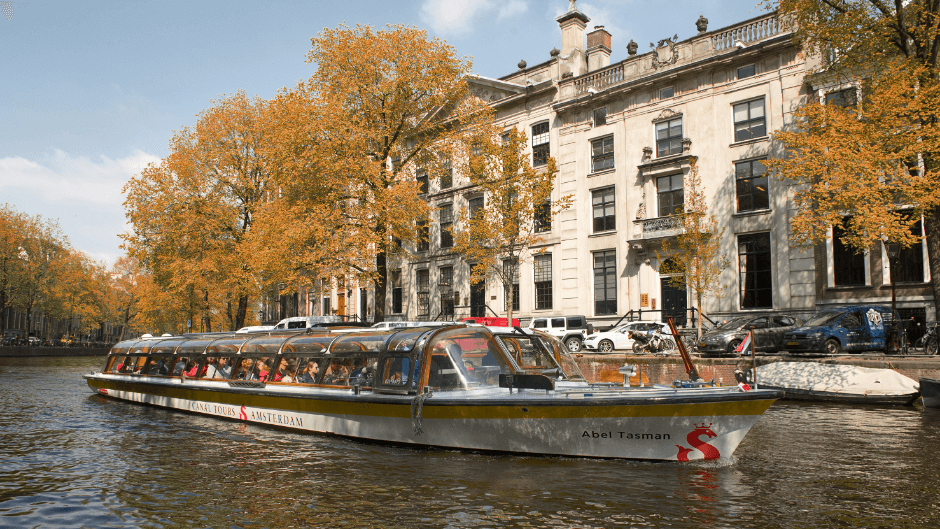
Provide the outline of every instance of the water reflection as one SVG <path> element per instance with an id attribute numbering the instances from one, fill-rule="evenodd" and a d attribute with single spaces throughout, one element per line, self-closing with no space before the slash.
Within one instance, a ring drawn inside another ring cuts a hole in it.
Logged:
<path id="1" fill-rule="evenodd" d="M 375 445 L 345 439 L 302 434 L 115 401 L 90 394 L 80 375 L 99 365 L 101 359 L 0 360 L 0 442 L 6 449 L 0 468 L 0 527 L 52 526 L 61 527 L 520 527 L 712 526 L 809 527 L 879 526 L 904 527 L 936 526 L 940 484 L 932 454 L 940 435 L 940 414 L 937 410 L 778 403 L 757 423 L 731 459 L 686 464 L 493 455 Z"/>

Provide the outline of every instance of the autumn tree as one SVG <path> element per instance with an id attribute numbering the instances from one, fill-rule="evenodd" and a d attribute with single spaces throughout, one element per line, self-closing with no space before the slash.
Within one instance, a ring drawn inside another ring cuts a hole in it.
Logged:
<path id="1" fill-rule="evenodd" d="M 22 311 L 25 315 L 27 330 L 31 329 L 36 308 L 51 309 L 54 298 L 53 292 L 58 279 L 57 275 L 63 259 L 69 249 L 69 243 L 56 221 L 43 219 L 39 216 L 24 215 L 19 250 L 19 272 L 16 286 L 11 290 L 14 294 L 12 306 Z"/>
<path id="2" fill-rule="evenodd" d="M 198 314 L 202 320 L 201 329 L 211 331 L 213 314 L 219 314 L 219 303 L 235 301 L 234 321 L 226 322 L 235 329 L 244 325 L 250 293 L 260 288 L 248 236 L 252 229 L 256 213 L 271 192 L 263 145 L 266 140 L 265 101 L 247 98 L 242 92 L 215 102 L 214 106 L 202 112 L 193 128 L 186 128 L 175 135 L 171 142 L 169 155 L 158 164 L 149 166 L 125 185 L 127 217 L 133 226 L 133 232 L 125 237 L 125 249 L 153 274 L 155 283 L 188 301 L 190 321 Z"/>
<path id="3" fill-rule="evenodd" d="M 354 279 L 374 283 L 377 321 L 384 321 L 389 256 L 401 254 L 418 240 L 418 221 L 428 221 L 429 206 L 420 196 L 414 175 L 416 170 L 426 171 L 431 179 L 448 178 L 452 161 L 476 130 L 474 124 L 490 117 L 488 106 L 471 96 L 465 76 L 470 70 L 470 60 L 458 57 L 453 48 L 440 39 L 429 39 L 425 31 L 400 25 L 377 30 L 368 26 L 326 28 L 313 39 L 308 61 L 317 65 L 316 74 L 293 90 L 293 103 L 317 118 L 313 128 L 294 121 L 294 128 L 278 129 L 290 140 L 277 143 L 291 155 L 277 158 L 288 163 L 282 190 L 291 200 L 285 202 L 283 218 L 304 231 L 296 231 L 294 239 L 318 244 L 296 268 L 315 266 L 353 273 Z"/>
<path id="4" fill-rule="evenodd" d="M 662 252 L 657 252 L 658 272 L 662 275 L 671 275 L 669 281 L 671 285 L 689 291 L 700 313 L 705 314 L 703 301 L 706 296 L 721 297 L 723 293 L 720 277 L 724 269 L 730 266 L 730 260 L 721 254 L 721 241 L 725 228 L 718 228 L 718 222 L 714 215 L 709 215 L 705 195 L 697 165 L 693 162 L 689 173 L 685 176 L 684 189 L 684 206 L 671 217 L 673 225 L 678 231 L 674 238 L 667 238 L 662 241 Z M 698 317 L 697 322 L 698 336 L 702 336 L 702 318 Z"/>
<path id="5" fill-rule="evenodd" d="M 532 248 L 541 243 L 554 215 L 570 206 L 571 196 L 552 201 L 551 196 L 557 171 L 555 160 L 548 156 L 545 167 L 534 168 L 526 151 L 527 136 L 514 127 L 498 138 L 493 130 L 487 135 L 471 145 L 467 153 L 465 167 L 470 183 L 483 192 L 484 206 L 473 210 L 465 209 L 459 213 L 459 228 L 453 234 L 455 251 L 471 264 L 470 282 L 477 283 L 493 276 L 503 285 L 508 322 L 512 322 L 514 286 L 522 264 L 531 260 L 536 251 Z"/>
<path id="6" fill-rule="evenodd" d="M 5 203 L 0 209 L 0 336 L 5 329 L 6 320 L 4 316 L 16 295 L 16 290 L 19 286 L 18 278 L 22 269 L 21 251 L 25 225 L 27 220 L 25 215 Z"/>
<path id="7" fill-rule="evenodd" d="M 888 3 L 877 0 L 780 0 L 768 3 L 796 26 L 796 38 L 817 68 L 808 79 L 809 85 L 848 89 L 828 102 L 810 96 L 794 115 L 794 127 L 777 132 L 774 137 L 787 147 L 787 157 L 768 160 L 768 166 L 781 177 L 799 183 L 794 199 L 796 213 L 791 222 L 794 240 L 803 245 L 823 242 L 832 226 L 844 229 L 844 242 L 862 253 L 890 240 L 907 247 L 922 240 L 910 229 L 923 215 L 935 305 L 940 309 L 940 193 L 936 192 L 940 179 L 940 3 L 920 0 Z"/>

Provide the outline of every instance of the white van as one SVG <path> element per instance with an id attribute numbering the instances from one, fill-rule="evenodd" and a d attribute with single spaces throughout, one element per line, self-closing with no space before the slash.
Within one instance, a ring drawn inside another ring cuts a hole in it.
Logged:
<path id="1" fill-rule="evenodd" d="M 304 317 L 292 317 L 286 318 L 277 323 L 272 329 L 274 330 L 293 329 L 299 329 L 308 328 L 324 324 L 339 323 L 344 323 L 347 321 L 339 316 L 308 316 Z"/>

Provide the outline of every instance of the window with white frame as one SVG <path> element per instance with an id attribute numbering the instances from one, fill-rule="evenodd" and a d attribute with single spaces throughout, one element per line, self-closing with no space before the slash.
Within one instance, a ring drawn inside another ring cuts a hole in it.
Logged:
<path id="1" fill-rule="evenodd" d="M 417 312 L 417 316 L 421 319 L 428 319 L 430 311 L 430 278 L 428 269 L 421 269 L 416 271 Z"/>
<path id="2" fill-rule="evenodd" d="M 453 206 L 449 204 L 441 207 L 440 212 L 440 248 L 453 248 L 453 235 L 452 231 L 453 227 Z"/>
<path id="3" fill-rule="evenodd" d="M 740 300 L 741 309 L 773 308 L 772 256 L 769 232 L 741 235 L 737 237 L 738 244 Z"/>
<path id="4" fill-rule="evenodd" d="M 665 121 L 655 123 L 657 153 L 657 157 L 679 154 L 683 151 L 681 143 L 682 137 L 682 117 Z"/>
<path id="5" fill-rule="evenodd" d="M 617 314 L 616 258 L 616 254 L 615 250 L 593 252 L 594 288 L 595 315 Z"/>
<path id="6" fill-rule="evenodd" d="M 613 135 L 591 141 L 592 157 L 592 172 L 600 172 L 614 167 L 614 146 Z"/>
<path id="7" fill-rule="evenodd" d="M 550 143 L 549 122 L 546 121 L 532 126 L 532 134 L 533 166 L 537 167 L 547 164 L 548 157 L 550 156 Z"/>
<path id="8" fill-rule="evenodd" d="M 602 107 L 593 110 L 593 116 L 594 126 L 596 127 L 604 125 L 607 123 L 607 107 Z"/>
<path id="9" fill-rule="evenodd" d="M 658 204 L 658 216 L 663 217 L 672 216 L 684 212 L 684 177 L 682 173 L 677 174 L 660 177 L 656 179 Z"/>
<path id="10" fill-rule="evenodd" d="M 765 136 L 767 135 L 764 98 L 761 98 L 733 105 L 734 133 L 734 142 L 744 141 Z"/>
<path id="11" fill-rule="evenodd" d="M 737 205 L 737 211 L 742 212 L 769 209 L 768 179 L 763 159 L 735 162 L 735 174 Z"/>
<path id="12" fill-rule="evenodd" d="M 609 187 L 592 191 L 593 232 L 597 233 L 616 229 L 615 218 L 615 187 Z"/>
<path id="13" fill-rule="evenodd" d="M 540 310 L 553 309 L 552 271 L 552 258 L 551 253 L 535 256 L 534 265 L 535 310 Z"/>
<path id="14" fill-rule="evenodd" d="M 675 93 L 675 86 L 670 86 L 668 87 L 664 87 L 659 90 L 659 98 L 660 100 L 674 97 Z"/>
<path id="15" fill-rule="evenodd" d="M 833 282 L 835 286 L 866 286 L 865 267 L 865 253 L 858 251 L 844 242 L 846 232 L 841 226 L 835 225 L 832 232 Z"/>

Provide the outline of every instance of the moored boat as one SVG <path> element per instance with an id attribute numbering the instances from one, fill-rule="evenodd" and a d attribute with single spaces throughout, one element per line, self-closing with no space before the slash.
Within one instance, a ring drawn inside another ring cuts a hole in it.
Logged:
<path id="1" fill-rule="evenodd" d="M 473 450 L 597 457 L 678 460 L 711 459 L 730 456 L 746 433 L 781 392 L 730 387 L 641 387 L 587 384 L 559 341 L 539 333 L 518 330 L 495 333 L 484 327 L 458 325 L 438 328 L 356 329 L 313 329 L 285 333 L 186 335 L 117 343 L 109 355 L 103 372 L 84 375 L 91 389 L 102 396 L 244 421 L 373 441 Z"/>
<path id="2" fill-rule="evenodd" d="M 920 377 L 919 380 L 922 399 L 924 406 L 930 408 L 940 408 L 940 380 Z"/>
<path id="3" fill-rule="evenodd" d="M 814 362 L 775 362 L 757 367 L 757 383 L 760 388 L 783 390 L 785 399 L 885 405 L 909 405 L 919 396 L 917 381 L 889 369 L 871 368 L 840 364 L 829 364 Z"/>

